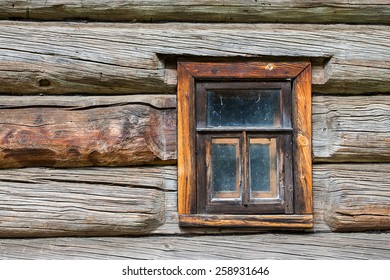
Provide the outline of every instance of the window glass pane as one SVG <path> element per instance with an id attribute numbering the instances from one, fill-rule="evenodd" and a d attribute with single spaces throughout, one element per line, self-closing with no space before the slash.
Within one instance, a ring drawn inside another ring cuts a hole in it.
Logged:
<path id="1" fill-rule="evenodd" d="M 280 89 L 258 89 L 256 90 L 214 90 L 207 91 L 207 127 L 232 126 L 268 127 L 273 126 L 281 126 L 280 107 Z"/>
<path id="2" fill-rule="evenodd" d="M 211 182 L 212 196 L 218 198 L 236 198 L 240 197 L 239 186 L 239 152 L 238 139 L 214 139 L 211 149 L 210 161 L 211 167 Z"/>
<path id="3" fill-rule="evenodd" d="M 259 197 L 277 197 L 277 188 L 276 173 L 277 163 L 276 156 L 276 139 L 250 139 L 249 152 L 249 161 L 250 183 L 250 189 L 251 193 L 250 196 L 254 198 Z"/>

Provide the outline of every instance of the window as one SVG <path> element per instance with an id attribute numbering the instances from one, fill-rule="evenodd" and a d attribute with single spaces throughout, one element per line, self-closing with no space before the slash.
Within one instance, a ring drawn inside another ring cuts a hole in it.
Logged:
<path id="1" fill-rule="evenodd" d="M 179 222 L 181 226 L 267 227 L 276 228 L 312 228 L 311 137 L 311 71 L 309 62 L 260 62 L 256 61 L 238 62 L 198 62 L 178 61 L 178 197 Z"/>

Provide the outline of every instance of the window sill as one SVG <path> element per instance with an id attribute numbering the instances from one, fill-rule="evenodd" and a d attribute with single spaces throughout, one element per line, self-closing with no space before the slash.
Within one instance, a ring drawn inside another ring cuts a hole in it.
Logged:
<path id="1" fill-rule="evenodd" d="M 239 228 L 247 227 L 251 227 L 279 229 L 309 229 L 313 227 L 313 215 L 309 214 L 305 215 L 219 215 L 197 214 L 181 214 L 179 217 L 179 225 L 183 227 L 241 227 Z"/>

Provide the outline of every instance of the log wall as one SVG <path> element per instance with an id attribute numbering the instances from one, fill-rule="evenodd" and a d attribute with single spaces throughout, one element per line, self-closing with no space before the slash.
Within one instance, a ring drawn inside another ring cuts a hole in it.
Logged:
<path id="1" fill-rule="evenodd" d="M 390 59 L 388 55 L 388 46 L 390 42 L 388 26 L 268 24 L 203 24 L 181 23 L 148 24 L 104 23 L 28 23 L 4 21 L 0 23 L 0 70 L 1 94 L 77 94 L 81 93 L 96 94 L 161 93 L 175 93 L 177 81 L 175 71 L 169 61 L 182 57 L 217 57 L 221 58 L 248 57 L 296 59 L 310 59 L 313 64 L 313 90 L 318 93 L 385 93 L 389 91 Z"/>
<path id="2" fill-rule="evenodd" d="M 390 259 L 390 176 L 390 5 L 388 1 L 310 1 L 279 0 L 275 1 L 208 1 L 204 0 L 168 1 L 155 0 L 105 1 L 8 0 L 0 2 L 0 129 L 0 258 L 100 259 L 115 258 L 156 259 L 198 258 L 349 259 Z M 176 127 L 176 61 L 181 58 L 204 59 L 259 59 L 310 60 L 312 64 L 313 97 L 312 106 L 313 138 L 313 184 L 314 228 L 301 234 L 286 232 L 270 233 L 260 229 L 185 229 L 178 226 L 177 204 Z M 264 250 L 252 250 L 260 245 Z"/>
<path id="3" fill-rule="evenodd" d="M 268 22 L 301 23 L 305 22 L 314 23 L 338 23 L 389 24 L 389 2 L 385 0 L 328 0 L 319 2 L 315 0 L 296 1 L 292 0 L 264 0 L 260 1 L 244 0 L 239 1 L 229 0 L 224 0 L 222 5 L 219 1 L 199 0 L 184 0 L 180 1 L 170 0 L 119 0 L 115 1 L 103 0 L 98 1 L 88 0 L 79 1 L 75 0 L 50 0 L 46 1 L 34 0 L 3 0 L 0 4 L 0 19 L 62 20 L 67 19 L 76 19 L 102 21 L 178 21 L 185 22 L 189 20 L 197 22 Z"/>

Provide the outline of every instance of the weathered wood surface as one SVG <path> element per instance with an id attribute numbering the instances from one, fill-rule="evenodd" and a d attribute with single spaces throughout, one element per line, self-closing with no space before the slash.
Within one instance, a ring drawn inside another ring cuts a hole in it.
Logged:
<path id="1" fill-rule="evenodd" d="M 2 96 L 0 104 L 0 167 L 4 168 L 26 166 L 66 166 L 131 165 L 158 162 L 172 163 L 176 161 L 176 95 L 131 95 L 114 97 L 98 96 L 83 97 L 79 96 Z M 353 162 L 390 162 L 390 95 L 379 96 L 313 96 L 313 153 L 315 162 Z M 127 132 L 130 138 L 124 138 Z"/>
<path id="2" fill-rule="evenodd" d="M 172 167 L 161 167 L 157 168 L 147 167 L 149 168 L 115 169 L 79 169 L 66 170 L 44 169 L 9 170 L 0 173 L 0 199 L 1 203 L 0 220 L 0 237 L 20 237 L 27 236 L 31 237 L 54 236 L 113 236 L 133 234 L 145 234 L 152 231 L 164 223 L 165 216 L 165 192 L 177 187 L 173 183 Z"/>
<path id="3" fill-rule="evenodd" d="M 98 1 L 86 0 L 51 0 L 47 1 L 37 0 L 3 0 L 0 4 L 0 19 L 29 19 L 48 20 L 81 19 L 109 21 L 183 21 L 206 22 L 285 22 L 290 23 L 294 22 L 327 23 L 365 23 L 390 24 L 390 3 L 385 0 L 364 1 L 330 0 L 324 1 L 308 0 L 304 1 L 284 0 L 265 0 L 261 1 L 243 0 L 239 1 L 229 0 L 222 1 L 194 0 L 175 1 L 171 0 L 126 0 L 114 1 L 102 0 Z"/>
<path id="4" fill-rule="evenodd" d="M 390 162 L 390 95 L 383 95 L 381 96 L 359 96 L 361 97 L 348 96 L 344 97 L 340 96 L 335 97 L 329 96 L 315 96 L 312 103 L 313 113 L 313 138 L 314 160 L 317 162 L 347 161 L 345 162 L 359 161 L 376 162 Z"/>
<path id="5" fill-rule="evenodd" d="M 0 239 L 0 259 L 7 259 L 390 259 L 390 233 L 375 234 L 359 233 L 354 234 L 338 233 L 317 233 L 304 235 L 290 234 L 272 234 L 213 236 L 182 237 L 178 236 L 158 236 L 134 238 L 54 238 L 32 239 Z"/>
<path id="6" fill-rule="evenodd" d="M 91 23 L 71 23 L 51 22 L 43 23 L 2 21 L 0 25 L 0 93 L 7 94 L 32 94 L 39 93 L 56 94 L 79 93 L 102 94 L 151 93 L 176 93 L 176 65 L 164 64 L 164 58 L 191 57 L 263 57 L 282 57 L 295 59 L 310 58 L 313 63 L 313 91 L 319 93 L 345 93 L 390 92 L 390 48 L 389 26 L 321 25 L 243 24 L 194 24 L 172 23 L 161 24 Z"/>
<path id="7" fill-rule="evenodd" d="M 313 190 L 314 232 L 329 232 L 331 226 L 332 230 L 343 231 L 360 231 L 386 229 L 390 229 L 390 201 L 390 189 L 388 186 L 389 178 L 390 164 L 370 164 L 329 164 L 313 165 Z M 154 231 L 156 233 L 176 233 L 180 232 L 185 233 L 214 233 L 209 228 L 206 232 L 204 229 L 180 229 L 178 226 L 178 219 L 176 207 L 177 197 L 175 192 L 168 192 L 166 198 L 166 223 Z M 223 233 L 233 232 L 232 230 L 220 229 L 216 232 Z M 253 232 L 259 231 L 256 228 Z"/>
<path id="8" fill-rule="evenodd" d="M 259 232 L 259 229 L 229 229 L 179 228 L 177 209 L 177 169 L 174 165 L 165 167 L 62 169 L 38 168 L 2 170 L 0 174 L 0 203 L 2 210 L 0 214 L 0 237 L 62 236 L 114 235 L 133 234 L 176 234 L 250 232 Z M 347 231 L 390 229 L 389 213 L 390 209 L 390 193 L 388 185 L 390 164 L 341 164 L 323 165 L 314 165 L 313 180 L 314 232 L 330 232 L 327 222 L 334 230 Z"/>
<path id="9" fill-rule="evenodd" d="M 322 182 L 325 194 L 324 215 L 325 220 L 332 230 L 339 231 L 359 231 L 377 229 L 390 230 L 390 164 L 377 164 L 372 166 L 364 165 L 343 165 L 341 169 L 336 165 L 329 166 L 325 165 L 316 167 L 316 171 L 317 181 Z"/>
<path id="10" fill-rule="evenodd" d="M 312 110 L 311 66 L 310 64 L 305 70 L 301 72 L 293 82 L 292 115 L 292 122 L 294 123 L 293 132 L 293 149 L 294 153 L 293 162 L 294 190 L 294 214 L 312 214 L 313 208 L 312 195 L 313 191 L 312 184 Z"/>
<path id="11" fill-rule="evenodd" d="M 141 94 L 143 95 L 127 95 L 105 96 L 85 96 L 81 95 L 63 96 L 45 96 L 41 95 L 19 96 L 0 96 L 0 109 L 16 109 L 32 107 L 56 107 L 71 110 L 79 110 L 83 109 L 85 110 L 98 107 L 103 107 L 127 105 L 135 104 L 151 106 L 157 109 L 163 109 L 176 108 L 176 95 L 155 95 L 151 94 L 147 95 Z"/>
<path id="12" fill-rule="evenodd" d="M 171 163 L 176 161 L 176 108 L 168 107 L 175 103 L 174 97 L 152 96 L 146 97 L 132 96 L 116 99 L 111 97 L 111 102 L 105 97 L 88 100 L 71 97 L 65 97 L 57 98 L 58 103 L 54 102 L 52 98 L 41 97 L 40 103 L 47 107 L 42 107 L 38 105 L 36 98 L 32 100 L 32 104 L 26 104 L 25 101 L 11 103 L 22 98 L 12 98 L 8 101 L 0 102 L 0 168 L 35 166 L 71 167 L 84 166 L 124 166 L 149 163 Z M 162 106 L 164 111 L 151 104 Z M 64 99 L 69 99 L 67 104 Z"/>

